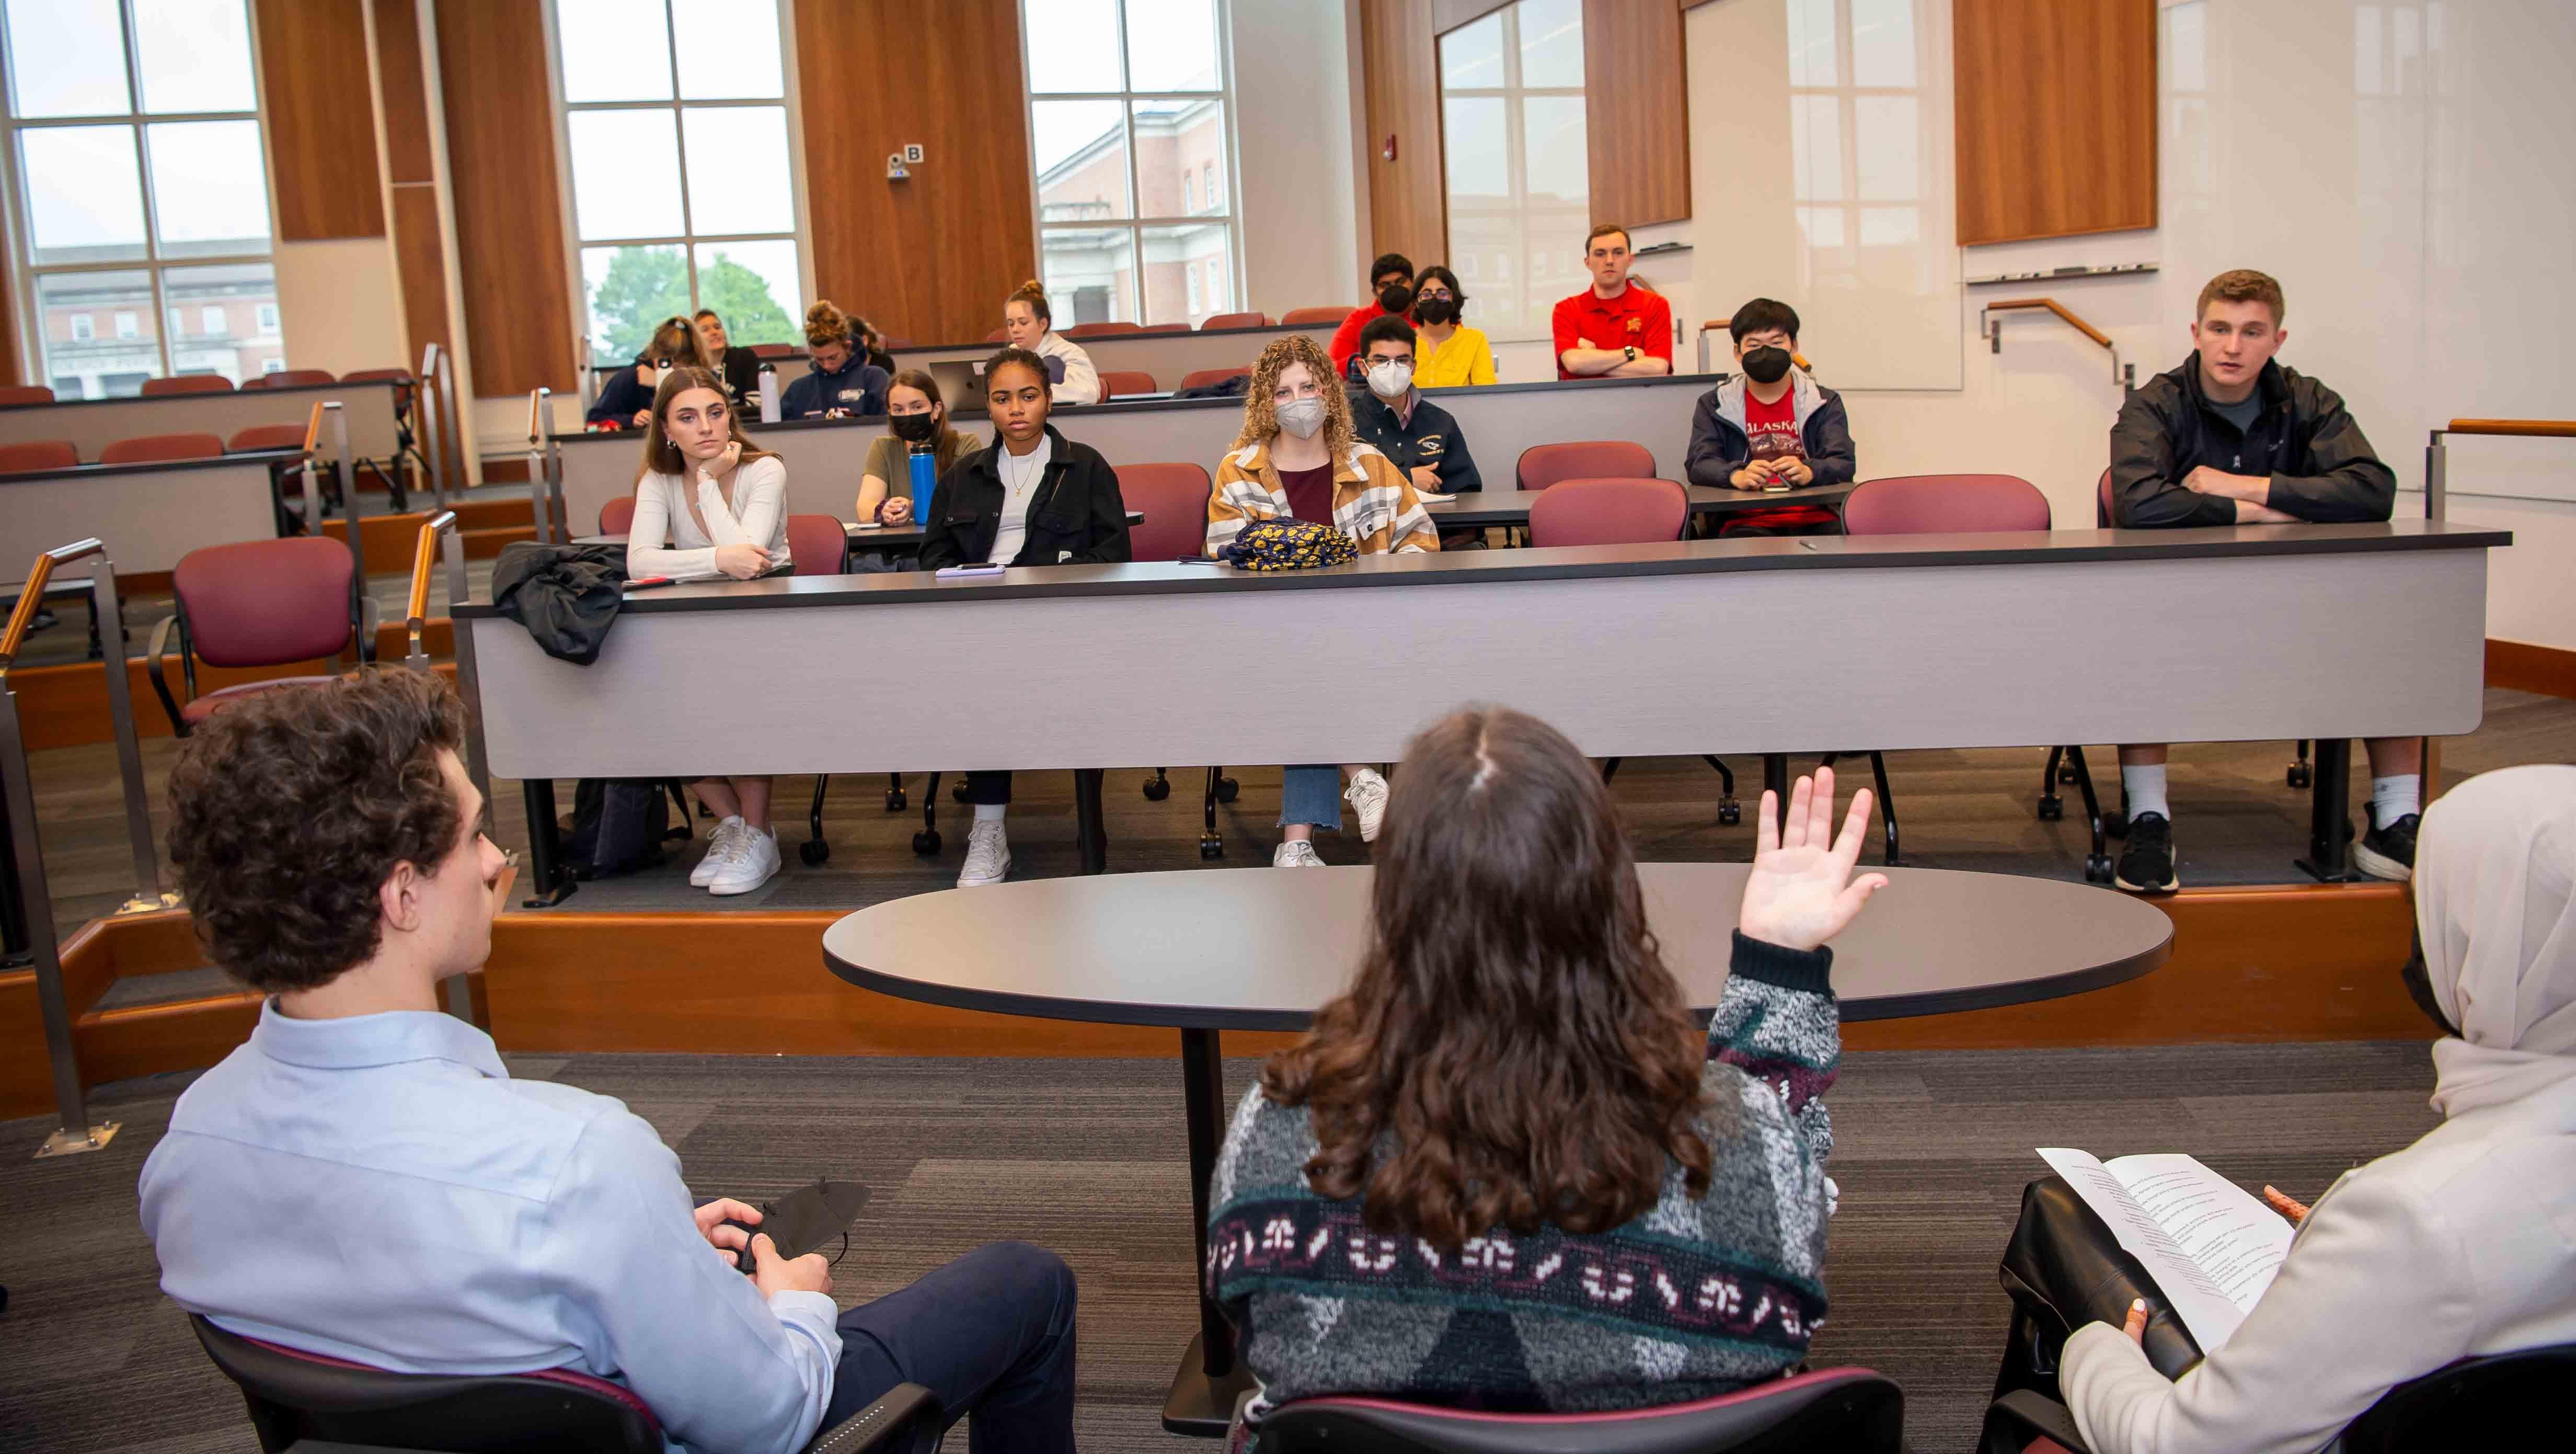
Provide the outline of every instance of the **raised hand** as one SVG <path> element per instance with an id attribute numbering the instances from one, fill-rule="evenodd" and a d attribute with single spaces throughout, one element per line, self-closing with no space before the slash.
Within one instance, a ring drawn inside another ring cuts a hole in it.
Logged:
<path id="1" fill-rule="evenodd" d="M 1851 877 L 1866 836 L 1873 801 L 1867 788 L 1855 793 L 1838 842 L 1832 837 L 1834 777 L 1831 768 L 1819 768 L 1812 779 L 1801 777 L 1792 790 L 1785 824 L 1778 819 L 1776 796 L 1766 790 L 1760 810 L 1756 855 L 1744 893 L 1738 927 L 1747 937 L 1803 952 L 1819 948 L 1847 926 L 1875 891 L 1890 882 L 1883 873 Z"/>

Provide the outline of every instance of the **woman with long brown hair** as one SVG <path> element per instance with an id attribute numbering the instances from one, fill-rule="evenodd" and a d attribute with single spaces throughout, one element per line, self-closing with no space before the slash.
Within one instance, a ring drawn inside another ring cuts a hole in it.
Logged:
<path id="1" fill-rule="evenodd" d="M 787 532 L 787 476 L 782 458 L 749 442 L 716 374 L 695 366 L 672 368 L 659 386 L 650 411 L 627 549 L 627 571 L 632 578 L 748 579 L 791 569 Z M 693 788 L 719 820 L 705 857 L 692 873 L 691 883 L 721 897 L 752 891 L 778 871 L 782 863 L 769 817 L 772 782 L 768 776 L 704 777 Z"/>
<path id="2" fill-rule="evenodd" d="M 912 517 L 911 458 L 928 456 L 933 483 L 979 446 L 975 440 L 954 428 L 939 385 L 927 371 L 908 369 L 894 375 L 887 401 L 889 433 L 873 443 L 864 462 L 854 518 L 860 523 L 900 524 Z"/>
<path id="3" fill-rule="evenodd" d="M 1395 780 L 1372 891 L 1373 941 L 1348 991 L 1319 1011 L 1307 1037 L 1273 1056 L 1238 1110 L 1209 1189 L 1208 1278 L 1270 1403 L 1322 1394 L 1370 1394 L 1501 1411 L 1594 1410 L 1688 1401 L 1758 1382 L 1798 1363 L 1822 1316 L 1830 1125 L 1822 1098 L 1840 1058 L 1827 943 L 1887 880 L 1853 873 L 1872 805 L 1858 792 L 1835 838 L 1830 769 L 1795 784 L 1784 826 L 1767 797 L 1726 984 L 1705 1041 L 1650 929 L 1630 850 L 1596 769 L 1562 734 L 1506 708 L 1470 708 L 1430 727 L 1411 744 Z"/>

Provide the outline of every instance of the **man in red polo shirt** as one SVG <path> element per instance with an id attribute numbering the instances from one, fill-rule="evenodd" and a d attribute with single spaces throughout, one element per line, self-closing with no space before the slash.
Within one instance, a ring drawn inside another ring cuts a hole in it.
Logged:
<path id="1" fill-rule="evenodd" d="M 1553 311 L 1553 332 L 1559 379 L 1664 375 L 1672 372 L 1672 329 L 1668 301 L 1640 284 L 1631 284 L 1627 275 L 1633 259 L 1626 230 L 1616 224 L 1595 225 L 1586 242 L 1586 263 L 1595 278 L 1592 289 L 1558 302 Z"/>
<path id="2" fill-rule="evenodd" d="M 1380 317 L 1406 315 L 1413 305 L 1414 267 L 1403 254 L 1389 253 L 1376 258 L 1369 275 L 1376 300 L 1353 310 L 1337 328 L 1327 351 L 1337 372 L 1347 380 L 1354 378 L 1353 361 L 1363 347 L 1358 338 L 1363 327 Z"/>

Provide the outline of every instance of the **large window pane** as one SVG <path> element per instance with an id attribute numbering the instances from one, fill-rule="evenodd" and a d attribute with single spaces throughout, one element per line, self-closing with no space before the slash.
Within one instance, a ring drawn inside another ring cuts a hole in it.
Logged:
<path id="1" fill-rule="evenodd" d="M 1042 232 L 1041 278 L 1049 296 L 1053 325 L 1059 330 L 1083 323 L 1110 321 L 1138 321 L 1132 233 L 1126 228 L 1107 229 L 1049 229 Z"/>
<path id="2" fill-rule="evenodd" d="M 174 374 L 219 374 L 236 382 L 284 367 L 283 339 L 260 326 L 262 311 L 273 312 L 278 302 L 273 267 L 268 264 L 236 264 L 167 269 L 163 275 L 164 296 L 170 315 L 190 326 L 173 331 L 169 343 Z"/>
<path id="3" fill-rule="evenodd" d="M 144 381 L 161 373 L 151 275 L 141 270 L 39 274 L 34 285 L 42 325 L 45 374 L 60 398 L 98 398 L 136 395 Z"/>
<path id="4" fill-rule="evenodd" d="M 784 97 L 784 87 L 777 7 L 774 3 L 749 3 L 745 0 L 672 0 L 671 19 L 676 38 L 680 98 L 687 100 L 763 99 Z"/>
<path id="5" fill-rule="evenodd" d="M 18 134 L 29 221 L 30 261 L 38 265 L 135 259 L 147 256 L 139 167 L 133 127 L 117 125 L 28 129 Z"/>
<path id="6" fill-rule="evenodd" d="M 1229 311 L 1226 300 L 1230 294 L 1231 252 L 1230 227 L 1221 223 L 1140 228 L 1143 262 L 1143 315 L 1140 321 L 1148 324 L 1186 322 L 1195 329 L 1212 314 Z"/>
<path id="7" fill-rule="evenodd" d="M 155 123 L 144 128 L 151 162 L 155 222 L 162 258 L 175 258 L 268 253 L 270 249 L 270 219 L 259 122 L 247 121 Z"/>
<path id="8" fill-rule="evenodd" d="M 697 234 L 793 232 L 795 221 L 787 122 L 784 107 L 685 108 L 682 123 L 687 169 L 691 226 Z"/>
<path id="9" fill-rule="evenodd" d="M 1113 101 L 1035 102 L 1032 109 L 1041 223 L 1130 217 L 1123 106 Z"/>
<path id="10" fill-rule="evenodd" d="M 1222 200 L 1232 189 L 1224 181 L 1225 126 L 1223 101 L 1212 98 L 1203 100 L 1158 100 L 1133 102 L 1139 216 L 1194 216 L 1223 211 Z"/>
<path id="11" fill-rule="evenodd" d="M 578 235 L 585 241 L 681 235 L 686 229 L 683 215 L 675 112 L 665 109 L 623 111 L 577 111 L 566 116 Z"/>
<path id="12" fill-rule="evenodd" d="M 676 245 L 649 247 L 585 248 L 581 256 L 595 365 L 606 366 L 627 362 L 643 350 L 657 325 L 669 316 L 690 314 L 689 265 L 683 249 Z"/>
<path id="13" fill-rule="evenodd" d="M 1588 155 L 1585 100 L 1581 97 L 1534 96 L 1523 99 L 1526 152 L 1526 194 L 1530 207 L 1537 208 L 1572 202 L 1579 212 L 1588 197 Z"/>
<path id="14" fill-rule="evenodd" d="M 1214 0 L 1127 0 L 1126 17 L 1130 89 L 1138 91 L 1214 91 L 1222 85 Z"/>
<path id="15" fill-rule="evenodd" d="M 672 99 L 672 70 L 669 34 L 662 0 L 556 0 L 557 35 L 566 103 L 665 100 Z"/>
<path id="16" fill-rule="evenodd" d="M 5 0 L 11 56 L 11 93 L 17 117 L 40 118 L 121 114 L 130 111 L 122 27 L 117 0 Z"/>
<path id="17" fill-rule="evenodd" d="M 1030 88 L 1034 93 L 1117 92 L 1126 89 L 1118 48 L 1119 18 L 1116 0 L 1039 0 L 1022 5 Z M 1007 78 L 997 78 L 995 90 L 1007 96 Z"/>
<path id="18" fill-rule="evenodd" d="M 1448 190 L 1453 208 L 1464 199 L 1483 207 L 1507 203 L 1511 194 L 1508 139 L 1505 126 L 1505 102 L 1499 97 L 1448 97 L 1444 102 L 1443 151 Z"/>
<path id="19" fill-rule="evenodd" d="M 1499 88 L 1504 85 L 1503 44 L 1504 15 L 1498 11 L 1438 39 L 1443 90 Z"/>
<path id="20" fill-rule="evenodd" d="M 252 68 L 248 20 L 243 0 L 134 0 L 133 6 L 143 108 L 157 114 L 256 110 L 257 101 Z"/>
<path id="21" fill-rule="evenodd" d="M 714 309 L 725 323 L 731 344 L 786 343 L 802 345 L 798 244 L 791 239 L 698 243 L 695 250 L 699 307 Z"/>
<path id="22" fill-rule="evenodd" d="M 1911 88 L 1916 84 L 1916 53 L 1913 9 L 1915 0 L 1853 0 L 1852 13 L 1853 86 Z"/>
<path id="23" fill-rule="evenodd" d="M 1527 88 L 1581 88 L 1584 84 L 1584 61 L 1582 0 L 1524 0 L 1516 7 L 1519 35 L 1520 85 Z"/>
<path id="24" fill-rule="evenodd" d="M 1835 0 L 1788 0 L 1787 14 L 1789 83 L 1794 87 L 1830 87 L 1840 85 L 1835 32 Z"/>

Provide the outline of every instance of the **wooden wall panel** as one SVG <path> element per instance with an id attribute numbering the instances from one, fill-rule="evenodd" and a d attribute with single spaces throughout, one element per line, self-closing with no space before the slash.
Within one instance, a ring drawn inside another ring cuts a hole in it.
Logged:
<path id="1" fill-rule="evenodd" d="M 1371 209 L 1371 253 L 1401 252 L 1422 265 L 1448 256 L 1441 112 L 1436 42 L 1441 8 L 1434 0 L 1362 0 L 1361 10 L 1368 180 Z M 1396 140 L 1397 158 L 1390 162 L 1384 154 L 1390 135 Z"/>
<path id="2" fill-rule="evenodd" d="M 518 0 L 435 0 L 437 50 L 453 201 L 458 274 L 474 281 L 462 300 L 476 393 L 483 397 L 523 394 L 541 385 L 562 392 L 574 391 L 573 306 L 569 283 L 543 7 Z"/>
<path id="3" fill-rule="evenodd" d="M 435 181 L 430 131 L 425 59 L 420 42 L 418 15 L 412 0 L 372 0 L 379 80 L 385 124 L 388 181 L 395 185 Z"/>
<path id="4" fill-rule="evenodd" d="M 920 7 L 879 0 L 797 6 L 796 42 L 814 273 L 819 294 L 866 318 L 884 334 L 928 343 L 981 339 L 997 325 L 1007 292 L 1036 274 L 1030 150 L 1022 106 L 1019 13 L 1017 0 L 950 0 L 938 7 L 936 44 L 923 45 Z M 906 182 L 884 178 L 886 155 L 917 141 L 927 157 Z"/>
<path id="5" fill-rule="evenodd" d="M 1590 211 L 1593 219 L 1637 226 L 1687 219 L 1691 214 L 1688 107 L 1682 12 L 1664 0 L 1584 0 L 1583 21 Z"/>
<path id="6" fill-rule="evenodd" d="M 1963 245 L 2147 228 L 2157 225 L 2157 0 L 1954 0 L 1954 27 L 1958 242 Z"/>
<path id="7" fill-rule="evenodd" d="M 454 350 L 446 272 L 447 243 L 438 200 L 426 58 L 421 42 L 420 17 L 413 0 L 372 0 L 374 42 L 392 215 L 391 238 L 400 284 L 405 331 L 404 365 L 415 369 L 424 346 L 432 341 Z"/>
<path id="8" fill-rule="evenodd" d="M 254 10 L 277 213 L 277 239 L 282 242 L 383 236 L 385 229 L 368 58 L 366 12 L 348 0 L 255 0 Z"/>

